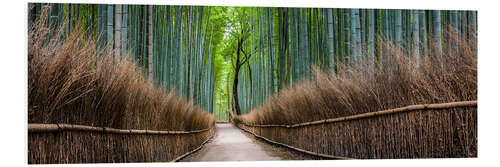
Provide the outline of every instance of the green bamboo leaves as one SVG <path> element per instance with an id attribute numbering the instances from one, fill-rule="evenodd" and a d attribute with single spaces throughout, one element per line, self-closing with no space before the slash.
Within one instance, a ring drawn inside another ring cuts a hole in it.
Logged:
<path id="1" fill-rule="evenodd" d="M 100 4 L 30 4 L 29 20 L 31 21 L 38 17 L 43 7 L 50 10 L 50 24 L 55 26 L 65 24 L 65 34 L 69 34 L 78 21 L 81 27 L 76 27 L 89 36 L 98 38 L 98 49 L 108 48 L 113 49 L 116 62 L 124 59 L 127 54 L 144 69 L 144 76 L 150 79 L 157 87 L 161 87 L 166 91 L 177 91 L 188 100 L 192 100 L 196 104 L 209 112 L 214 111 L 215 83 L 214 57 L 222 37 L 224 26 L 213 19 L 222 17 L 213 14 L 222 15 L 211 7 L 191 6 L 171 6 Z"/>
<path id="2" fill-rule="evenodd" d="M 383 48 L 378 40 L 383 39 L 393 43 L 414 60 L 416 65 L 434 51 L 440 55 L 456 48 L 450 38 L 471 38 L 477 34 L 477 11 L 406 10 L 368 9 L 289 8 L 237 7 L 125 5 L 97 4 L 37 4 L 29 4 L 30 9 L 28 22 L 30 25 L 43 9 L 50 10 L 49 24 L 64 25 L 65 35 L 76 28 L 92 37 L 98 38 L 98 49 L 113 48 L 117 62 L 127 55 L 143 68 L 145 77 L 149 78 L 157 87 L 162 87 L 166 91 L 176 90 L 187 99 L 211 112 L 227 110 L 239 102 L 243 114 L 260 105 L 272 95 L 296 83 L 311 78 L 313 68 L 341 70 L 339 64 L 351 65 L 366 57 L 372 60 L 369 67 L 373 68 L 384 63 L 384 55 L 389 52 Z M 234 73 L 231 62 L 235 60 L 236 41 L 228 34 L 240 24 L 246 26 L 245 33 L 249 36 L 242 46 L 249 58 L 247 64 L 243 65 L 238 76 L 239 83 L 235 86 L 239 95 L 238 102 L 233 99 Z M 449 27 L 456 29 L 448 36 Z M 75 27 L 79 21 L 79 27 Z"/>
<path id="3" fill-rule="evenodd" d="M 465 32 L 464 27 L 475 28 L 475 11 L 445 11 L 411 10 L 361 9 L 321 9 L 299 8 L 267 8 L 255 7 L 253 8 L 235 8 L 235 13 L 241 13 L 245 10 L 249 10 L 251 42 L 246 43 L 244 48 L 252 48 L 252 57 L 247 68 L 243 69 L 238 79 L 238 102 L 241 106 L 242 114 L 246 113 L 258 106 L 272 95 L 292 84 L 310 78 L 312 67 L 323 69 L 332 68 L 338 72 L 337 63 L 344 64 L 350 64 L 359 63 L 361 59 L 366 58 L 372 60 L 368 67 L 373 69 L 375 64 L 383 64 L 385 58 L 383 55 L 390 51 L 382 49 L 380 39 L 386 40 L 393 43 L 398 49 L 412 58 L 417 69 L 420 61 L 429 55 L 429 49 L 436 48 L 435 51 L 441 54 L 444 43 L 449 44 L 448 36 L 443 36 L 448 30 L 446 24 L 456 28 L 455 38 L 460 38 L 460 33 Z M 446 22 L 442 21 L 442 13 L 446 13 Z M 433 40 L 429 42 L 428 37 Z"/>

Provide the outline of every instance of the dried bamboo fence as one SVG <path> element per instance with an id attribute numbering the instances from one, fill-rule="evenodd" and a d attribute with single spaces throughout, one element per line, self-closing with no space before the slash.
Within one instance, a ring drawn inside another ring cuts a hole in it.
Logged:
<path id="1" fill-rule="evenodd" d="M 214 136 L 214 125 L 210 128 L 191 131 L 167 131 L 147 130 L 125 129 L 119 129 L 103 127 L 97 127 L 82 125 L 60 124 L 28 124 L 28 164 L 35 164 L 76 163 L 105 163 L 142 162 L 160 162 L 177 161 L 198 150 L 208 141 Z"/>
<path id="2" fill-rule="evenodd" d="M 237 123 L 238 127 L 252 134 L 269 142 L 287 147 L 307 154 L 334 159 L 374 159 L 397 158 L 442 158 L 477 157 L 477 101 L 462 101 L 449 103 L 412 105 L 405 107 L 336 118 L 289 125 L 250 125 L 243 123 Z"/>

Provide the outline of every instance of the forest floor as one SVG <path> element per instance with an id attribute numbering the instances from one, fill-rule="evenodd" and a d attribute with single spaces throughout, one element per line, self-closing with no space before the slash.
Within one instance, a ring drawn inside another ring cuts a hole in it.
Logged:
<path id="1" fill-rule="evenodd" d="M 281 147 L 272 145 L 257 139 L 249 134 L 242 131 L 232 125 L 232 124 L 227 123 L 225 124 L 216 124 L 216 133 L 214 138 L 205 145 L 202 149 L 187 157 L 181 160 L 181 162 L 194 162 L 217 161 L 261 161 L 284 160 L 312 160 L 317 158 L 306 155 Z"/>

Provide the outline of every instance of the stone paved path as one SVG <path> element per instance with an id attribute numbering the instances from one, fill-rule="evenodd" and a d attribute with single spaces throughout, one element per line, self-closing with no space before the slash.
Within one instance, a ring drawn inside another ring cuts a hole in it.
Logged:
<path id="1" fill-rule="evenodd" d="M 206 144 L 202 149 L 195 153 L 189 156 L 181 161 L 188 162 L 213 161 L 258 161 L 281 160 L 280 156 L 274 152 L 270 149 L 264 147 L 272 147 L 270 146 L 266 146 L 261 143 L 256 143 L 251 139 L 245 135 L 242 131 L 238 129 L 231 124 L 216 124 L 217 132 L 216 130 L 216 135 L 213 140 Z"/>

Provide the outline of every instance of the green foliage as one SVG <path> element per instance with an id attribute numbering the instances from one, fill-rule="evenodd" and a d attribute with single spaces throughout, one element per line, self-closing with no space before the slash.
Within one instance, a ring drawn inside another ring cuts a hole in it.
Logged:
<path id="1" fill-rule="evenodd" d="M 224 47 L 220 53 L 225 57 L 229 57 L 233 66 L 236 58 L 237 37 L 247 33 L 251 36 L 244 44 L 245 51 L 251 56 L 248 66 L 242 69 L 238 79 L 238 98 L 244 114 L 259 106 L 271 96 L 290 85 L 310 78 L 312 67 L 323 69 L 333 68 L 337 72 L 342 69 L 337 67 L 337 63 L 349 65 L 359 64 L 360 59 L 367 57 L 371 59 L 369 68 L 374 66 L 375 62 L 381 62 L 385 59 L 382 55 L 386 52 L 376 40 L 383 39 L 396 43 L 398 47 L 408 55 L 412 57 L 417 66 L 422 56 L 428 55 L 428 47 L 441 53 L 444 43 L 451 45 L 450 35 L 444 37 L 446 31 L 455 31 L 444 25 L 450 25 L 470 38 L 469 32 L 475 32 L 476 22 L 475 17 L 476 11 L 442 11 L 366 9 L 332 9 L 286 8 L 244 7 L 229 7 L 227 14 L 227 25 L 226 32 L 230 38 L 224 40 Z M 426 32 L 433 32 L 434 39 L 433 43 L 428 42 Z M 454 38 L 462 38 L 458 33 L 454 33 Z M 425 23 L 434 23 L 434 25 L 425 25 Z M 222 92 L 228 90 L 221 87 Z M 250 31 L 245 31 L 241 34 L 241 29 Z M 470 27 L 465 31 L 463 27 Z M 235 76 L 231 74 L 226 77 Z M 465 24 L 467 21 L 470 25 Z"/>
<path id="2" fill-rule="evenodd" d="M 395 43 L 410 56 L 416 57 L 416 62 L 433 52 L 442 53 L 443 44 L 448 48 L 454 43 L 449 38 L 465 38 L 470 39 L 475 36 L 477 28 L 477 11 L 390 10 L 382 9 L 339 9 L 303 8 L 230 7 L 192 6 L 153 6 L 153 32 L 148 31 L 148 11 L 146 5 L 121 5 L 122 16 L 121 25 L 114 25 L 115 13 L 117 5 L 75 4 L 30 4 L 29 25 L 43 8 L 50 7 L 52 17 L 48 21 L 52 24 L 67 24 L 64 31 L 68 32 L 80 21 L 79 28 L 90 37 L 99 37 L 99 49 L 113 48 L 114 27 L 121 26 L 121 32 L 121 53 L 130 55 L 144 70 L 148 71 L 148 34 L 153 33 L 153 76 L 156 85 L 168 91 L 175 90 L 185 97 L 210 112 L 217 112 L 221 119 L 227 119 L 227 110 L 232 109 L 235 103 L 232 90 L 239 37 L 244 37 L 243 50 L 250 59 L 241 68 L 238 74 L 238 100 L 244 114 L 259 106 L 272 95 L 287 87 L 310 78 L 314 67 L 322 70 L 332 68 L 337 72 L 341 70 L 336 64 L 355 65 L 364 55 L 372 59 L 372 65 L 381 63 L 385 59 L 382 55 L 386 52 L 376 40 L 380 37 Z M 451 35 L 443 33 L 449 30 L 447 24 L 457 30 Z"/>

